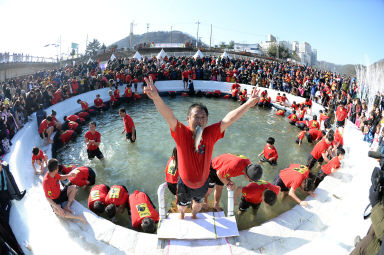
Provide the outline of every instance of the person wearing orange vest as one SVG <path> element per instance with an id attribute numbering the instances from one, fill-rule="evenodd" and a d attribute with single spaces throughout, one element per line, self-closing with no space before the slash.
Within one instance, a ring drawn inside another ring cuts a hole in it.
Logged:
<path id="1" fill-rule="evenodd" d="M 146 193 L 135 190 L 129 197 L 129 204 L 130 208 L 131 216 L 132 227 L 138 230 L 141 230 L 146 233 L 154 233 L 156 230 L 156 224 L 159 220 L 159 215 L 154 205 L 149 197 Z"/>
<path id="2" fill-rule="evenodd" d="M 105 204 L 106 204 L 105 200 L 107 196 L 110 189 L 107 185 L 103 184 L 100 184 L 93 186 L 90 192 L 88 199 L 88 208 L 92 211 L 99 214 L 103 213 L 105 209 Z"/>
<path id="3" fill-rule="evenodd" d="M 105 209 L 106 214 L 109 218 L 113 218 L 115 216 L 116 212 L 116 208 L 120 208 L 120 213 L 123 213 L 125 208 L 127 207 L 128 199 L 129 196 L 128 191 L 126 187 L 122 185 L 112 185 L 105 199 L 105 204 L 107 205 Z"/>

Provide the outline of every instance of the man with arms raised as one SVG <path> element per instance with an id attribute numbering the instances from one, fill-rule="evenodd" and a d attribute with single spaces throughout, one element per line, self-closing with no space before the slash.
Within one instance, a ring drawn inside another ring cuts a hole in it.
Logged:
<path id="1" fill-rule="evenodd" d="M 247 102 L 236 109 L 230 112 L 223 118 L 221 122 L 207 126 L 208 118 L 208 110 L 203 104 L 194 104 L 190 106 L 187 116 L 188 127 L 177 120 L 172 111 L 164 102 L 160 96 L 150 76 L 149 81 L 146 77 L 145 80 L 148 86 L 144 88 L 144 92 L 152 99 L 157 109 L 167 122 L 171 130 L 171 134 L 177 145 L 178 162 L 178 166 L 180 177 L 177 186 L 177 203 L 180 214 L 182 220 L 186 209 L 193 199 L 192 210 L 192 218 L 196 218 L 196 214 L 200 211 L 204 197 L 208 189 L 208 178 L 213 149 L 216 142 L 224 136 L 224 131 L 247 112 L 249 108 L 255 105 L 258 101 L 258 90 L 253 90 L 250 97 Z"/>

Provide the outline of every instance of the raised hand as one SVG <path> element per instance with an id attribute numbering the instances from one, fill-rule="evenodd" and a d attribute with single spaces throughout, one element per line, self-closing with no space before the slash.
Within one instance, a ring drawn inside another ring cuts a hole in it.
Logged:
<path id="1" fill-rule="evenodd" d="M 252 90 L 251 94 L 248 100 L 249 101 L 250 101 L 252 106 L 256 105 L 258 103 L 259 99 L 259 94 L 260 90 L 256 87 L 255 86 Z"/>
<path id="2" fill-rule="evenodd" d="M 147 94 L 148 97 L 153 100 L 157 97 L 159 97 L 158 91 L 153 82 L 153 80 L 151 76 L 149 76 L 149 80 L 146 76 L 144 79 L 147 85 L 148 86 L 144 87 L 144 93 Z"/>

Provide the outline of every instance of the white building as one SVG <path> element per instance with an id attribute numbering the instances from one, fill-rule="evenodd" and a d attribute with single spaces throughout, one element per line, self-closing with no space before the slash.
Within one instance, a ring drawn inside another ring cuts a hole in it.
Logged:
<path id="1" fill-rule="evenodd" d="M 297 41 L 293 41 L 292 44 L 292 51 L 297 53 L 298 51 L 299 53 L 299 42 Z"/>
<path id="2" fill-rule="evenodd" d="M 317 49 L 312 49 L 312 62 L 311 60 L 312 64 L 313 65 L 317 63 Z"/>
<path id="3" fill-rule="evenodd" d="M 235 43 L 234 46 L 234 51 L 239 52 L 248 52 L 257 54 L 262 55 L 262 50 L 259 44 L 258 43 L 254 44 L 247 44 Z"/>
<path id="4" fill-rule="evenodd" d="M 305 42 L 304 42 L 300 44 L 299 48 L 299 52 L 302 53 L 311 54 L 312 50 L 311 52 L 311 45 L 309 43 Z"/>

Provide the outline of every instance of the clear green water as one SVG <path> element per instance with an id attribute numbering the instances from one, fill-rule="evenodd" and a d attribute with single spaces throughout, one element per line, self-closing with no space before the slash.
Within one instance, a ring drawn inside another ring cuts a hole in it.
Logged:
<path id="1" fill-rule="evenodd" d="M 57 157 L 64 164 L 86 165 L 94 169 L 96 173 L 96 184 L 103 183 L 109 185 L 125 185 L 130 193 L 137 189 L 147 193 L 157 207 L 157 190 L 159 185 L 165 181 L 165 167 L 175 144 L 172 138 L 167 124 L 157 111 L 151 100 L 145 99 L 124 105 L 129 115 L 133 118 L 137 131 L 137 140 L 135 144 L 129 144 L 122 133 L 124 123 L 115 108 L 91 118 L 97 123 L 97 129 L 101 134 L 101 143 L 100 148 L 106 160 L 105 167 L 97 158 L 92 161 L 87 159 L 86 146 L 83 137 L 89 125 L 84 125 L 82 134 L 73 142 L 60 150 Z M 213 152 L 213 157 L 227 152 L 246 155 L 254 163 L 258 162 L 257 156 L 263 149 L 267 138 L 272 135 L 276 140 L 275 145 L 279 154 L 278 165 L 273 167 L 268 164 L 263 164 L 263 179 L 271 182 L 280 170 L 286 168 L 292 163 L 305 163 L 312 146 L 306 143 L 299 147 L 295 142 L 299 130 L 288 123 L 286 119 L 275 115 L 275 110 L 266 110 L 255 107 L 251 109 L 238 121 L 226 131 L 224 138 L 218 141 Z M 172 98 L 164 97 L 164 101 L 173 110 L 176 117 L 185 124 L 187 109 L 193 102 L 200 102 L 206 105 L 209 111 L 209 124 L 220 121 L 228 112 L 238 107 L 240 103 L 230 100 L 207 98 L 186 98 L 182 97 Z M 262 204 L 256 216 L 252 214 L 251 208 L 237 219 L 239 229 L 245 229 L 262 223 L 267 220 L 277 216 L 297 204 L 289 197 L 279 197 L 279 201 L 272 207 L 267 207 Z M 90 188 L 80 188 L 76 199 L 86 207 Z M 128 214 L 124 214 L 117 217 L 117 224 L 129 227 Z M 168 209 L 174 196 L 166 189 L 166 201 Z M 245 179 L 241 176 L 233 179 L 237 185 L 247 185 Z M 226 212 L 227 193 L 224 189 L 221 201 L 222 206 Z M 213 200 L 212 194 L 209 200 Z M 300 198 L 304 195 L 299 193 Z"/>

